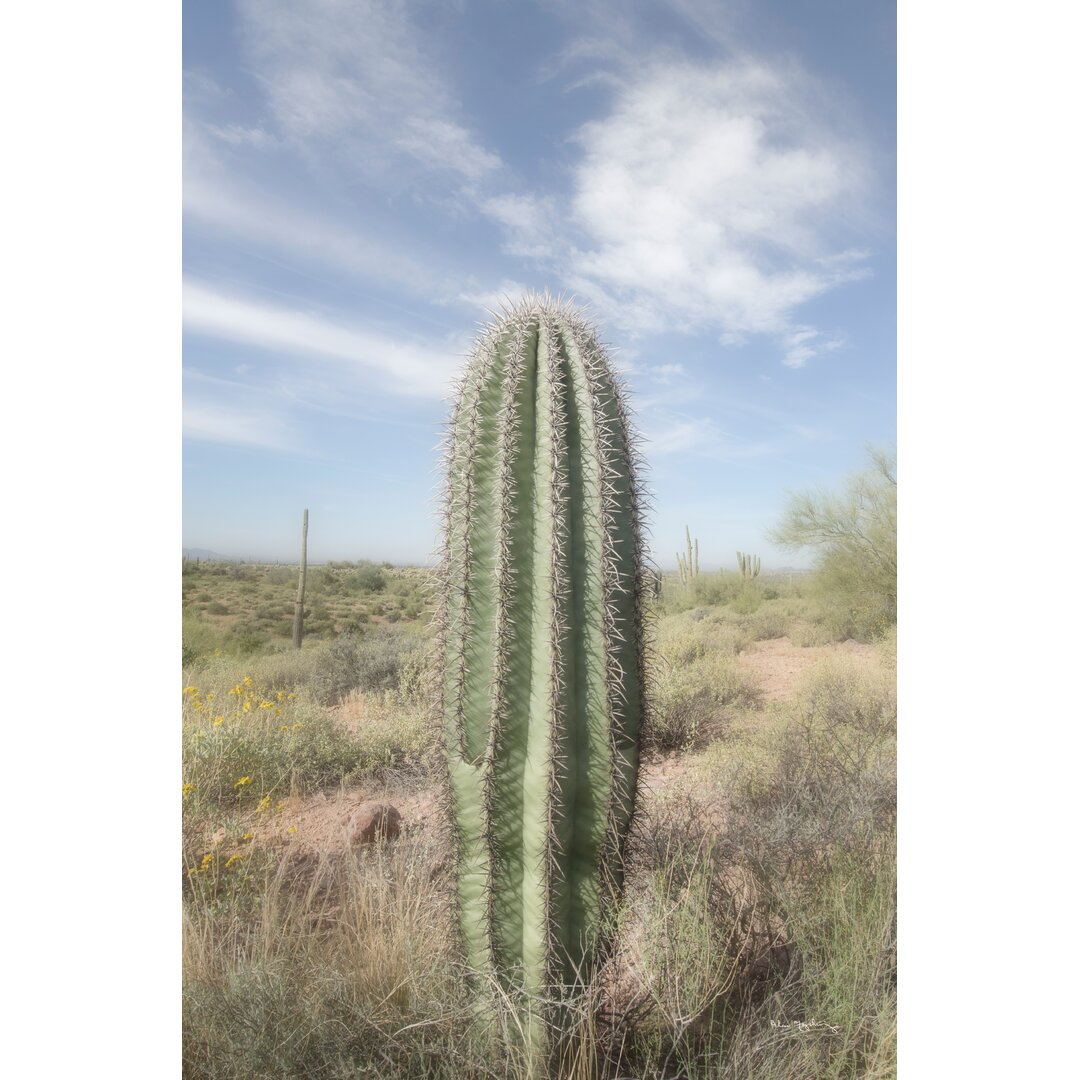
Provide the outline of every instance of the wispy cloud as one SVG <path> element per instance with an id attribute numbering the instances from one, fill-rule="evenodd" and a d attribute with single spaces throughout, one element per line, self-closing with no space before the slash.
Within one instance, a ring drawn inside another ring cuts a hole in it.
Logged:
<path id="1" fill-rule="evenodd" d="M 812 326 L 799 325 L 783 335 L 783 343 L 786 349 L 783 361 L 784 365 L 793 368 L 802 367 L 810 359 L 822 353 L 831 351 L 843 345 L 843 340 L 839 338 L 825 338 Z"/>
<path id="2" fill-rule="evenodd" d="M 467 290 L 458 294 L 455 299 L 478 309 L 486 314 L 496 314 L 504 307 L 515 302 L 529 291 L 527 286 L 513 279 L 504 278 L 493 288 L 479 288 Z"/>
<path id="3" fill-rule="evenodd" d="M 443 292 L 449 288 L 449 278 L 439 273 L 434 255 L 414 246 L 412 255 L 403 253 L 399 245 L 389 245 L 372 234 L 358 230 L 354 223 L 323 215 L 268 193 L 262 186 L 247 180 L 226 162 L 219 159 L 197 123 L 187 123 L 184 135 L 184 210 L 187 220 L 280 252 L 291 258 L 393 284 L 413 292 Z"/>
<path id="4" fill-rule="evenodd" d="M 779 447 L 769 442 L 745 440 L 721 429 L 712 418 L 657 414 L 643 422 L 642 435 L 645 453 L 649 459 L 674 455 L 685 455 L 724 460 L 755 457 L 776 452 Z"/>
<path id="5" fill-rule="evenodd" d="M 410 159 L 423 169 L 456 176 L 470 186 L 500 167 L 499 155 L 482 146 L 464 122 L 450 87 L 412 22 L 418 9 L 393 0 L 353 0 L 348 4 L 327 0 L 242 0 L 243 33 L 255 75 L 263 86 L 274 118 L 285 136 L 332 155 L 344 154 L 353 166 L 369 174 L 398 175 L 403 159 Z"/>
<path id="6" fill-rule="evenodd" d="M 680 363 L 667 363 L 659 365 L 652 365 L 648 369 L 652 381 L 663 385 L 667 385 L 671 383 L 673 376 L 682 376 L 686 374 L 684 366 Z"/>
<path id="7" fill-rule="evenodd" d="M 358 378 L 383 391 L 412 397 L 439 398 L 445 395 L 451 378 L 462 361 L 452 348 L 406 340 L 328 319 L 321 314 L 290 308 L 230 293 L 188 278 L 184 287 L 184 326 L 191 332 L 245 344 L 293 358 L 315 358 L 342 364 Z"/>
<path id="8" fill-rule="evenodd" d="M 213 400 L 189 390 L 185 392 L 183 404 L 183 435 L 192 440 L 248 446 L 283 451 L 296 450 L 297 441 L 286 420 L 274 410 L 253 406 L 250 402 L 225 404 L 218 400 Z"/>

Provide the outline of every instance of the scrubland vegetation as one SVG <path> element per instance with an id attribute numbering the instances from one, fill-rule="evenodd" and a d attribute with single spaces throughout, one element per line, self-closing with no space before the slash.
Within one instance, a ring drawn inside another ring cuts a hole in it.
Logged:
<path id="1" fill-rule="evenodd" d="M 882 1080 L 896 1075 L 895 746 L 895 584 L 852 564 L 865 556 L 825 544 L 817 573 L 741 580 L 734 574 L 666 575 L 653 611 L 655 712 L 630 874 L 609 960 L 579 1005 L 559 1074 L 568 1078 L 667 1077 L 779 1080 L 860 1077 Z M 346 565 L 309 571 L 311 617 L 302 651 L 287 649 L 295 568 L 201 565 L 186 572 L 183 713 L 184 1072 L 190 1080 L 352 1080 L 363 1077 L 525 1078 L 534 1066 L 521 1051 L 512 1000 L 495 1023 L 474 1011 L 456 948 L 449 838 L 437 804 L 438 760 L 423 678 L 428 642 L 422 571 Z M 384 800 L 402 807 L 402 834 L 373 844 L 351 844 L 333 811 L 352 796 Z"/>

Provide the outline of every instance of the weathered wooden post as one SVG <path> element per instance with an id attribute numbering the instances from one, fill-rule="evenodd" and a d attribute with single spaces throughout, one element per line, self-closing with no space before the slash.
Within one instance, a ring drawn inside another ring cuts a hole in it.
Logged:
<path id="1" fill-rule="evenodd" d="M 308 524 L 308 510 L 304 509 L 303 516 L 300 567 L 298 590 L 294 614 L 292 640 L 293 648 L 300 649 L 302 644 L 304 598 L 306 579 L 306 555 Z"/>

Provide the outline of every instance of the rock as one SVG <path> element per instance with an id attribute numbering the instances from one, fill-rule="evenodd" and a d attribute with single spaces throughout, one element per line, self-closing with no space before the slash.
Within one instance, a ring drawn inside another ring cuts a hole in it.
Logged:
<path id="1" fill-rule="evenodd" d="M 348 820 L 347 831 L 350 844 L 361 844 L 374 842 L 378 839 L 395 839 L 400 833 L 402 818 L 398 810 L 390 804 L 367 802 L 358 807 Z"/>

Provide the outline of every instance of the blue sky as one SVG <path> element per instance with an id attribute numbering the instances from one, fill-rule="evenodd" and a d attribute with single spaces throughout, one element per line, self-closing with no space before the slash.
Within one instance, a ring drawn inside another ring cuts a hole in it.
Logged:
<path id="1" fill-rule="evenodd" d="M 792 491 L 837 485 L 864 460 L 864 446 L 895 442 L 895 24 L 893 6 L 852 0 L 595 2 L 205 0 L 184 6 L 184 544 L 242 556 L 294 559 L 301 510 L 311 509 L 310 557 L 425 562 L 437 544 L 438 443 L 449 386 L 487 309 L 528 288 L 570 293 L 587 305 L 623 369 L 649 469 L 653 557 L 672 566 L 687 524 L 700 540 L 703 567 L 733 566 L 736 548 L 761 553 L 764 565 L 805 565 L 809 557 L 774 550 L 764 538 Z"/>

